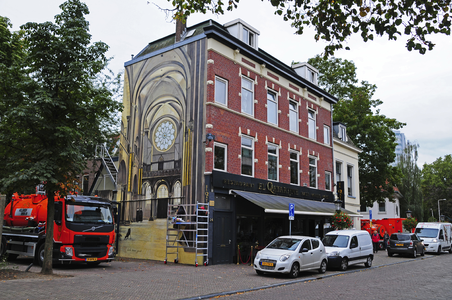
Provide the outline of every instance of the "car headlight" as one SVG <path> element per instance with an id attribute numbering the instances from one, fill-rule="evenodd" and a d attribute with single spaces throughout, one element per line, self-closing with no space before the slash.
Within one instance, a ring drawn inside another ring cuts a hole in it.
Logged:
<path id="1" fill-rule="evenodd" d="M 255 259 L 260 259 L 260 252 L 261 251 L 257 252 Z"/>
<path id="2" fill-rule="evenodd" d="M 281 256 L 279 260 L 282 262 L 286 261 L 290 256 L 290 254 L 285 254 Z"/>
<path id="3" fill-rule="evenodd" d="M 71 257 L 73 256 L 73 248 L 71 247 L 65 247 L 65 255 Z"/>
<path id="4" fill-rule="evenodd" d="M 338 251 L 333 251 L 329 253 L 327 253 L 327 256 L 340 256 L 340 252 Z"/>
<path id="5" fill-rule="evenodd" d="M 433 242 L 436 243 L 439 241 L 437 239 L 433 239 Z"/>
<path id="6" fill-rule="evenodd" d="M 109 249 L 108 256 L 113 256 L 114 252 L 114 248 L 112 245 Z"/>

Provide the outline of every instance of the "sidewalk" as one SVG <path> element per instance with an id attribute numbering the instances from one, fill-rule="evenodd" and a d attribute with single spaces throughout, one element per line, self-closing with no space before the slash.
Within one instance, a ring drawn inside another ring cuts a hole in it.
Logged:
<path id="1" fill-rule="evenodd" d="M 316 271 L 303 272 L 297 279 L 290 279 L 285 276 L 257 276 L 252 266 L 231 264 L 225 265 L 199 266 L 185 265 L 155 261 L 128 259 L 121 260 L 119 257 L 118 261 L 93 267 L 77 265 L 63 267 L 59 266 L 54 268 L 54 274 L 69 275 L 74 277 L 12 280 L 0 282 L 1 299 L 8 299 L 110 299 L 205 299 L 224 294 L 287 284 L 339 275 L 339 271 L 329 270 L 324 274 L 320 274 Z M 380 251 L 375 256 L 372 269 L 386 265 L 414 261 L 413 258 L 395 256 L 391 258 L 387 256 L 385 251 Z M 357 266 L 351 266 L 347 272 L 370 270 L 361 264 Z M 24 270 L 28 267 L 28 263 L 20 261 L 14 265 L 20 270 Z M 30 271 L 36 273 L 40 272 L 40 267 L 33 266 Z M 433 258 L 430 254 L 423 257 L 418 256 L 417 260 Z"/>

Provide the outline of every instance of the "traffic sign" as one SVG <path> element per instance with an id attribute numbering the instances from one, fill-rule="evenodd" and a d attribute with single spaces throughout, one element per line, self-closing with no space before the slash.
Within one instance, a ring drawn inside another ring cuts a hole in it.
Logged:
<path id="1" fill-rule="evenodd" d="M 289 220 L 294 220 L 294 213 L 295 205 L 293 203 L 289 203 Z"/>

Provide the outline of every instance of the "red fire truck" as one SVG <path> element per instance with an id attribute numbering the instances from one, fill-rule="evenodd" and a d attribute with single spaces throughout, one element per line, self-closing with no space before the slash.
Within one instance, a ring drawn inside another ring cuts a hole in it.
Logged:
<path id="1" fill-rule="evenodd" d="M 379 249 L 383 249 L 384 239 L 384 235 L 386 231 L 389 236 L 393 233 L 399 232 L 403 232 L 403 225 L 402 223 L 405 218 L 386 218 L 378 220 L 372 219 L 372 227 L 370 227 L 370 219 L 361 219 L 361 229 L 367 231 L 371 234 L 376 230 L 380 237 Z"/>

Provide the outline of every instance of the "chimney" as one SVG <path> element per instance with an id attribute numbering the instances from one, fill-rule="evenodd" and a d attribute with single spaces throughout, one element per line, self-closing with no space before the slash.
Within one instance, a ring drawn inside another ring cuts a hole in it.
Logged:
<path id="1" fill-rule="evenodd" d="M 182 21 L 178 19 L 176 19 L 176 28 L 175 41 L 176 43 L 181 41 L 183 36 L 186 31 L 186 21 L 185 19 Z"/>

